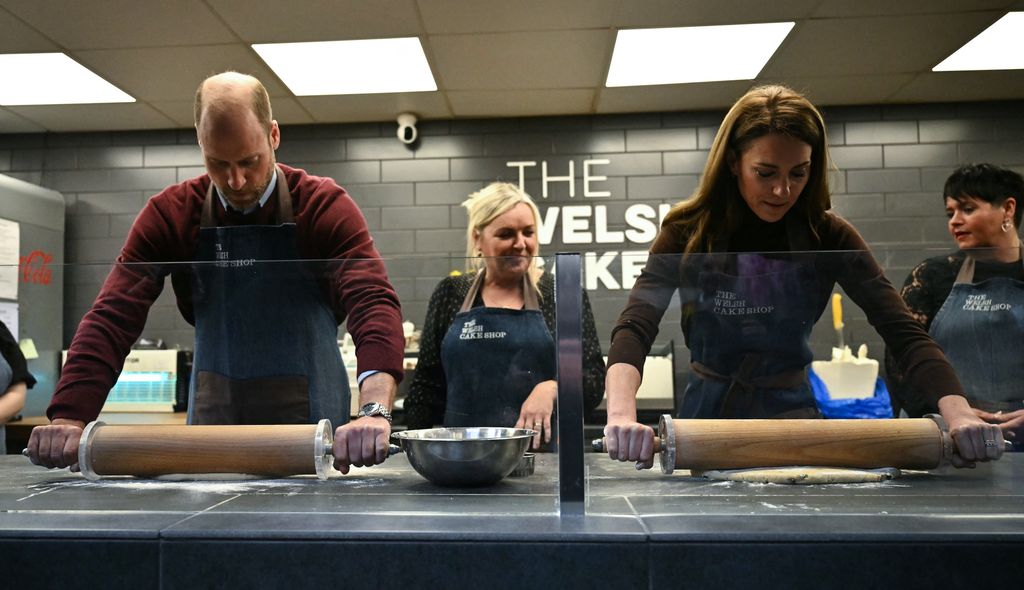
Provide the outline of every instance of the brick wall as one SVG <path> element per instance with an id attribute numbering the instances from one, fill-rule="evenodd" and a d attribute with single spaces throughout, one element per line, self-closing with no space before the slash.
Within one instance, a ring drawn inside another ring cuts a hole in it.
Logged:
<path id="1" fill-rule="evenodd" d="M 350 191 L 362 209 L 399 292 L 407 318 L 420 325 L 430 293 L 441 276 L 463 264 L 465 214 L 458 204 L 472 191 L 497 178 L 516 182 L 519 170 L 507 166 L 507 161 L 536 161 L 537 166 L 526 169 L 526 188 L 540 201 L 542 211 L 554 205 L 605 205 L 611 230 L 622 229 L 624 209 L 636 203 L 673 203 L 693 190 L 722 112 L 423 122 L 415 150 L 394 139 L 394 123 L 284 127 L 278 160 L 337 180 Z M 1024 102 L 832 108 L 825 111 L 837 171 L 832 174 L 835 210 L 852 221 L 870 243 L 895 283 L 902 283 L 908 269 L 932 250 L 951 248 L 939 195 L 945 178 L 959 162 L 988 161 L 1024 170 Z M 63 192 L 68 203 L 64 340 L 67 345 L 82 314 L 88 309 L 131 224 L 148 197 L 169 184 L 203 172 L 192 129 L 167 131 L 66 134 L 0 135 L 0 172 Z M 192 330 L 178 315 L 168 287 L 153 310 L 145 334 L 190 347 Z M 605 349 L 609 331 L 625 299 L 625 291 L 596 290 L 591 293 Z M 596 186 L 612 195 L 598 199 L 582 197 L 582 162 L 587 159 L 609 160 L 594 170 L 608 178 Z M 575 167 L 577 196 L 569 199 L 568 182 L 550 182 L 548 199 L 541 198 L 540 162 L 547 162 L 550 176 L 567 175 L 570 160 Z M 564 245 L 558 233 L 553 243 L 544 247 L 545 254 L 565 249 L 595 251 L 646 250 L 645 244 Z M 876 341 L 856 312 L 848 323 L 855 341 Z M 666 328 L 665 339 L 680 337 Z M 827 331 L 818 346 L 833 337 Z"/>

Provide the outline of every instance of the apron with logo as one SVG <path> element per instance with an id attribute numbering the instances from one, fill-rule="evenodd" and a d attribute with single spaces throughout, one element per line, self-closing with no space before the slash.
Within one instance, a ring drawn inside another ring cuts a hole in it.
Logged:
<path id="1" fill-rule="evenodd" d="M 13 369 L 4 357 L 0 354 L 0 396 L 4 395 L 11 385 L 13 378 Z M 0 422 L 0 455 L 6 454 L 6 436 L 5 425 Z"/>
<path id="2" fill-rule="evenodd" d="M 973 284 L 975 261 L 968 253 L 963 263 L 950 293 L 931 324 L 930 333 L 936 342 L 941 346 L 961 381 L 972 406 L 991 412 L 1016 410 L 1024 407 L 1021 385 L 1024 374 L 1024 356 L 1017 347 L 1024 343 L 1024 282 L 1005 277 L 997 277 Z M 1022 248 L 1022 264 L 1024 264 L 1024 245 Z"/>
<path id="3" fill-rule="evenodd" d="M 690 373 L 683 397 L 677 405 L 677 418 L 812 418 L 821 417 L 804 371 L 813 357 L 808 342 L 811 331 L 826 302 L 820 300 L 821 290 L 811 255 L 790 254 L 772 255 L 738 253 L 709 256 L 697 279 L 697 288 L 700 294 L 691 318 L 688 343 L 691 353 Z M 735 258 L 735 275 L 719 270 L 727 255 Z"/>
<path id="4" fill-rule="evenodd" d="M 300 262 L 291 199 L 283 171 L 277 171 L 278 225 L 216 227 L 213 213 L 214 189 L 212 182 L 203 206 L 197 261 L 192 286 L 195 315 L 195 349 L 188 418 L 190 424 L 264 424 L 311 423 L 327 417 L 336 426 L 348 421 L 350 391 L 337 344 L 337 325 L 335 317 L 309 263 Z"/>
<path id="5" fill-rule="evenodd" d="M 484 271 L 480 270 L 442 342 L 441 353 L 447 387 L 444 425 L 451 427 L 512 427 L 518 419 L 522 405 L 537 384 L 555 379 L 555 345 L 538 305 L 537 294 L 524 278 L 523 285 L 525 308 L 516 310 L 472 306 L 483 284 Z"/>

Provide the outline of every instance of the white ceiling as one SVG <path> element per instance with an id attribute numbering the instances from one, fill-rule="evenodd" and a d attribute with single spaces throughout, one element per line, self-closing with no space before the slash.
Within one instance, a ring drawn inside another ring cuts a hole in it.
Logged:
<path id="1" fill-rule="evenodd" d="M 253 74 L 264 81 L 272 97 L 276 118 L 283 124 L 393 120 L 397 112 L 412 111 L 424 119 L 560 115 L 725 108 L 754 82 L 783 82 L 805 91 L 820 105 L 903 103 L 1024 99 L 1024 71 L 932 73 L 931 68 L 1007 12 L 1024 9 L 1024 0 L 300 0 L 272 2 L 245 0 L 0 0 L 0 53 L 62 51 L 139 100 L 132 104 L 0 107 L 0 133 L 191 127 L 192 96 L 197 85 L 206 76 L 229 68 Z M 622 28 L 773 22 L 786 20 L 798 23 L 756 81 L 617 88 L 603 88 L 616 32 Z M 251 43 L 377 38 L 419 36 L 439 87 L 437 92 L 346 96 L 295 97 L 250 48 Z"/>

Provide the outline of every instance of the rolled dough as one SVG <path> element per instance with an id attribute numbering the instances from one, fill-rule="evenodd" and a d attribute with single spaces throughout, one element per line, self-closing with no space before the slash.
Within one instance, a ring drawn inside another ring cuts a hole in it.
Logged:
<path id="1" fill-rule="evenodd" d="M 801 466 L 791 467 L 760 468 L 725 470 L 691 471 L 692 475 L 709 479 L 763 483 L 770 483 L 798 485 L 881 482 L 901 477 L 901 470 L 894 468 L 885 468 L 868 470 L 863 469 Z"/>

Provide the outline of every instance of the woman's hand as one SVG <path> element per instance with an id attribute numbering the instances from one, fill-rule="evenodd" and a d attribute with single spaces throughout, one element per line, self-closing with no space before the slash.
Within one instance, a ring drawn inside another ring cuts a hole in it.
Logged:
<path id="1" fill-rule="evenodd" d="M 610 458 L 622 461 L 635 461 L 638 469 L 647 469 L 653 467 L 654 443 L 654 429 L 637 422 L 636 401 L 636 394 L 641 383 L 641 375 L 637 368 L 625 363 L 616 363 L 608 367 L 606 375 L 606 393 L 608 401 L 608 422 L 604 430 L 605 438 L 605 448 Z"/>
<path id="2" fill-rule="evenodd" d="M 636 461 L 638 469 L 648 469 L 653 467 L 654 447 L 654 430 L 650 427 L 631 420 L 618 420 L 610 417 L 608 425 L 604 428 L 605 446 L 610 458 L 622 461 Z"/>
<path id="3" fill-rule="evenodd" d="M 998 425 L 987 423 L 975 413 L 964 397 L 957 395 L 949 395 L 941 398 L 938 405 L 942 416 L 946 422 L 956 447 L 952 462 L 955 467 L 974 467 L 976 461 L 987 461 L 999 459 L 1004 451 L 1004 442 L 1002 431 Z"/>
<path id="4" fill-rule="evenodd" d="M 540 447 L 542 439 L 544 443 L 551 443 L 552 424 L 551 420 L 557 395 L 557 381 L 549 380 L 537 384 L 521 407 L 520 415 L 514 427 L 537 430 L 537 434 L 531 442 L 532 448 L 536 449 Z"/>
<path id="5" fill-rule="evenodd" d="M 1000 411 L 995 413 L 986 412 L 982 410 L 974 409 L 974 413 L 980 418 L 988 423 L 998 425 L 1002 431 L 1004 438 L 1019 445 L 1024 439 L 1024 409 L 1007 412 Z"/>

